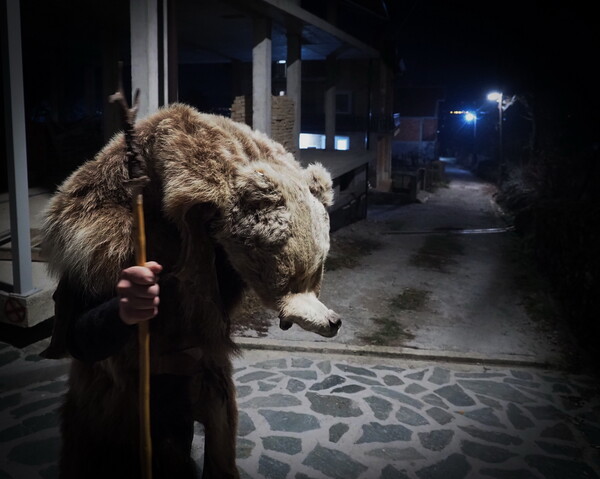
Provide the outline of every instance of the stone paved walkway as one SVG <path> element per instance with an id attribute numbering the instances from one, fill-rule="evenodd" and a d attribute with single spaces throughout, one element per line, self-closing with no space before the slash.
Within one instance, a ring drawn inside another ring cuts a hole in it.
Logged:
<path id="1" fill-rule="evenodd" d="M 600 398 L 597 384 L 590 378 L 541 369 L 417 362 L 408 360 L 246 350 L 242 358 L 235 360 L 235 375 L 240 413 L 238 448 L 238 464 L 243 478 L 292 479 L 324 478 L 353 479 L 456 479 L 460 478 L 545 479 L 600 478 Z M 57 409 L 66 385 L 65 368 L 47 368 L 40 374 L 47 361 L 37 361 L 35 355 L 0 342 L 0 479 L 57 478 L 56 460 L 60 443 Z M 194 440 L 194 456 L 201 465 L 203 438 L 200 425 Z"/>

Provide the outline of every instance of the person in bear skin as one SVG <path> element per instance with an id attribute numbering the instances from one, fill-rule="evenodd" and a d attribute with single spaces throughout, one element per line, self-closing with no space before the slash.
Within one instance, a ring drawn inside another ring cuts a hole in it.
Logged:
<path id="1" fill-rule="evenodd" d="M 203 479 L 239 478 L 235 462 L 237 417 L 231 358 L 238 351 L 231 337 L 231 318 L 244 290 L 251 287 L 266 306 L 277 312 L 283 330 L 294 324 L 328 338 L 336 334 L 341 324 L 339 317 L 318 300 L 324 263 L 329 247 L 329 222 L 326 207 L 332 204 L 332 183 L 328 172 L 318 163 L 304 168 L 279 144 L 246 126 L 216 115 L 203 114 L 180 103 L 162 109 L 136 124 L 136 134 L 149 181 L 144 190 L 148 264 L 135 267 L 132 234 L 131 192 L 128 188 L 123 134 L 117 135 L 91 160 L 79 167 L 58 189 L 44 214 L 43 243 L 50 271 L 60 278 L 55 293 L 55 322 L 51 343 L 44 355 L 49 358 L 72 357 L 68 388 L 61 413 L 62 444 L 59 467 L 61 479 L 132 478 L 140 477 L 138 414 L 138 353 L 136 323 L 148 321 L 150 331 L 152 460 L 154 478 L 195 478 L 195 465 L 190 456 L 195 420 L 203 424 L 205 440 Z"/>

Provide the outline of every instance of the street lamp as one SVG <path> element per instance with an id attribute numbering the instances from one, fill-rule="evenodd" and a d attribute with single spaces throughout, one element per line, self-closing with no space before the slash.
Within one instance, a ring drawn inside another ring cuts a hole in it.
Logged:
<path id="1" fill-rule="evenodd" d="M 503 119 L 503 92 L 492 92 L 487 95 L 487 99 L 490 101 L 496 101 L 498 104 L 498 121 L 499 143 L 498 151 L 499 157 L 500 172 L 500 176 L 499 180 L 501 183 L 504 174 L 503 153 L 502 123 Z"/>

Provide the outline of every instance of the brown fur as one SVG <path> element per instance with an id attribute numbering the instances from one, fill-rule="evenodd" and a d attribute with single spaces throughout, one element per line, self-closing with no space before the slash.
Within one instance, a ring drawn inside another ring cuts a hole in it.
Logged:
<path id="1" fill-rule="evenodd" d="M 202 113 L 180 103 L 159 111 L 135 126 L 150 182 L 144 191 L 148 258 L 162 263 L 160 314 L 151 321 L 151 357 L 153 374 L 178 374 L 187 377 L 181 395 L 191 401 L 193 418 L 204 424 L 206 439 L 204 478 L 238 477 L 235 465 L 236 408 L 230 357 L 237 350 L 230 337 L 230 316 L 246 283 L 252 286 L 268 307 L 278 310 L 284 327 L 295 323 L 326 336 L 334 335 L 340 323 L 336 315 L 316 299 L 322 276 L 322 266 L 329 247 L 328 218 L 325 208 L 332 202 L 331 177 L 319 164 L 303 169 L 283 147 L 262 134 L 226 118 Z M 51 272 L 79 285 L 88 297 L 113 297 L 120 270 L 133 262 L 131 200 L 126 184 L 123 135 L 118 135 L 92 160 L 84 164 L 63 183 L 46 211 L 44 228 L 45 246 Z M 61 464 L 64 477 L 118 477 L 137 477 L 137 345 L 133 340 L 117 354 L 103 361 L 89 365 L 74 359 L 63 414 L 63 450 Z M 172 445 L 155 444 L 155 479 L 168 469 L 168 477 L 184 477 L 190 454 Z M 58 312 L 49 358 L 63 355 L 69 311 Z M 174 470 L 183 467 L 179 476 Z"/>

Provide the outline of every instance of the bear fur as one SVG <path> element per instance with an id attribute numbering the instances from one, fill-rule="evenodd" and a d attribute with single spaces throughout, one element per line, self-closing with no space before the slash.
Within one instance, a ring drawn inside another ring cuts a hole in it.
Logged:
<path id="1" fill-rule="evenodd" d="M 159 314 L 150 321 L 152 383 L 173 374 L 190 378 L 179 394 L 191 404 L 193 419 L 204 424 L 205 440 L 204 478 L 236 478 L 235 453 L 237 413 L 230 357 L 238 351 L 231 337 L 231 317 L 246 287 L 251 287 L 267 308 L 277 311 L 283 330 L 294 324 L 327 337 L 335 336 L 342 321 L 318 299 L 324 264 L 329 248 L 329 220 L 326 207 L 333 203 L 331 175 L 318 163 L 303 168 L 281 145 L 249 127 L 220 116 L 201 113 L 187 105 L 177 104 L 164 108 L 136 124 L 136 134 L 149 181 L 143 190 L 148 259 L 162 264 Z M 132 200 L 127 184 L 124 136 L 119 133 L 94 158 L 81 166 L 58 189 L 44 214 L 43 245 L 50 271 L 78 288 L 88 298 L 113 298 L 120 271 L 134 263 Z M 62 411 L 61 477 L 138 477 L 137 335 L 109 358 L 91 363 L 72 358 L 69 385 Z M 60 282 L 56 296 L 56 317 L 52 341 L 45 355 L 53 358 L 68 356 L 66 337 L 69 329 L 69 291 L 62 291 Z M 153 443 L 154 477 L 177 477 L 177 462 L 190 460 L 178 448 Z"/>

